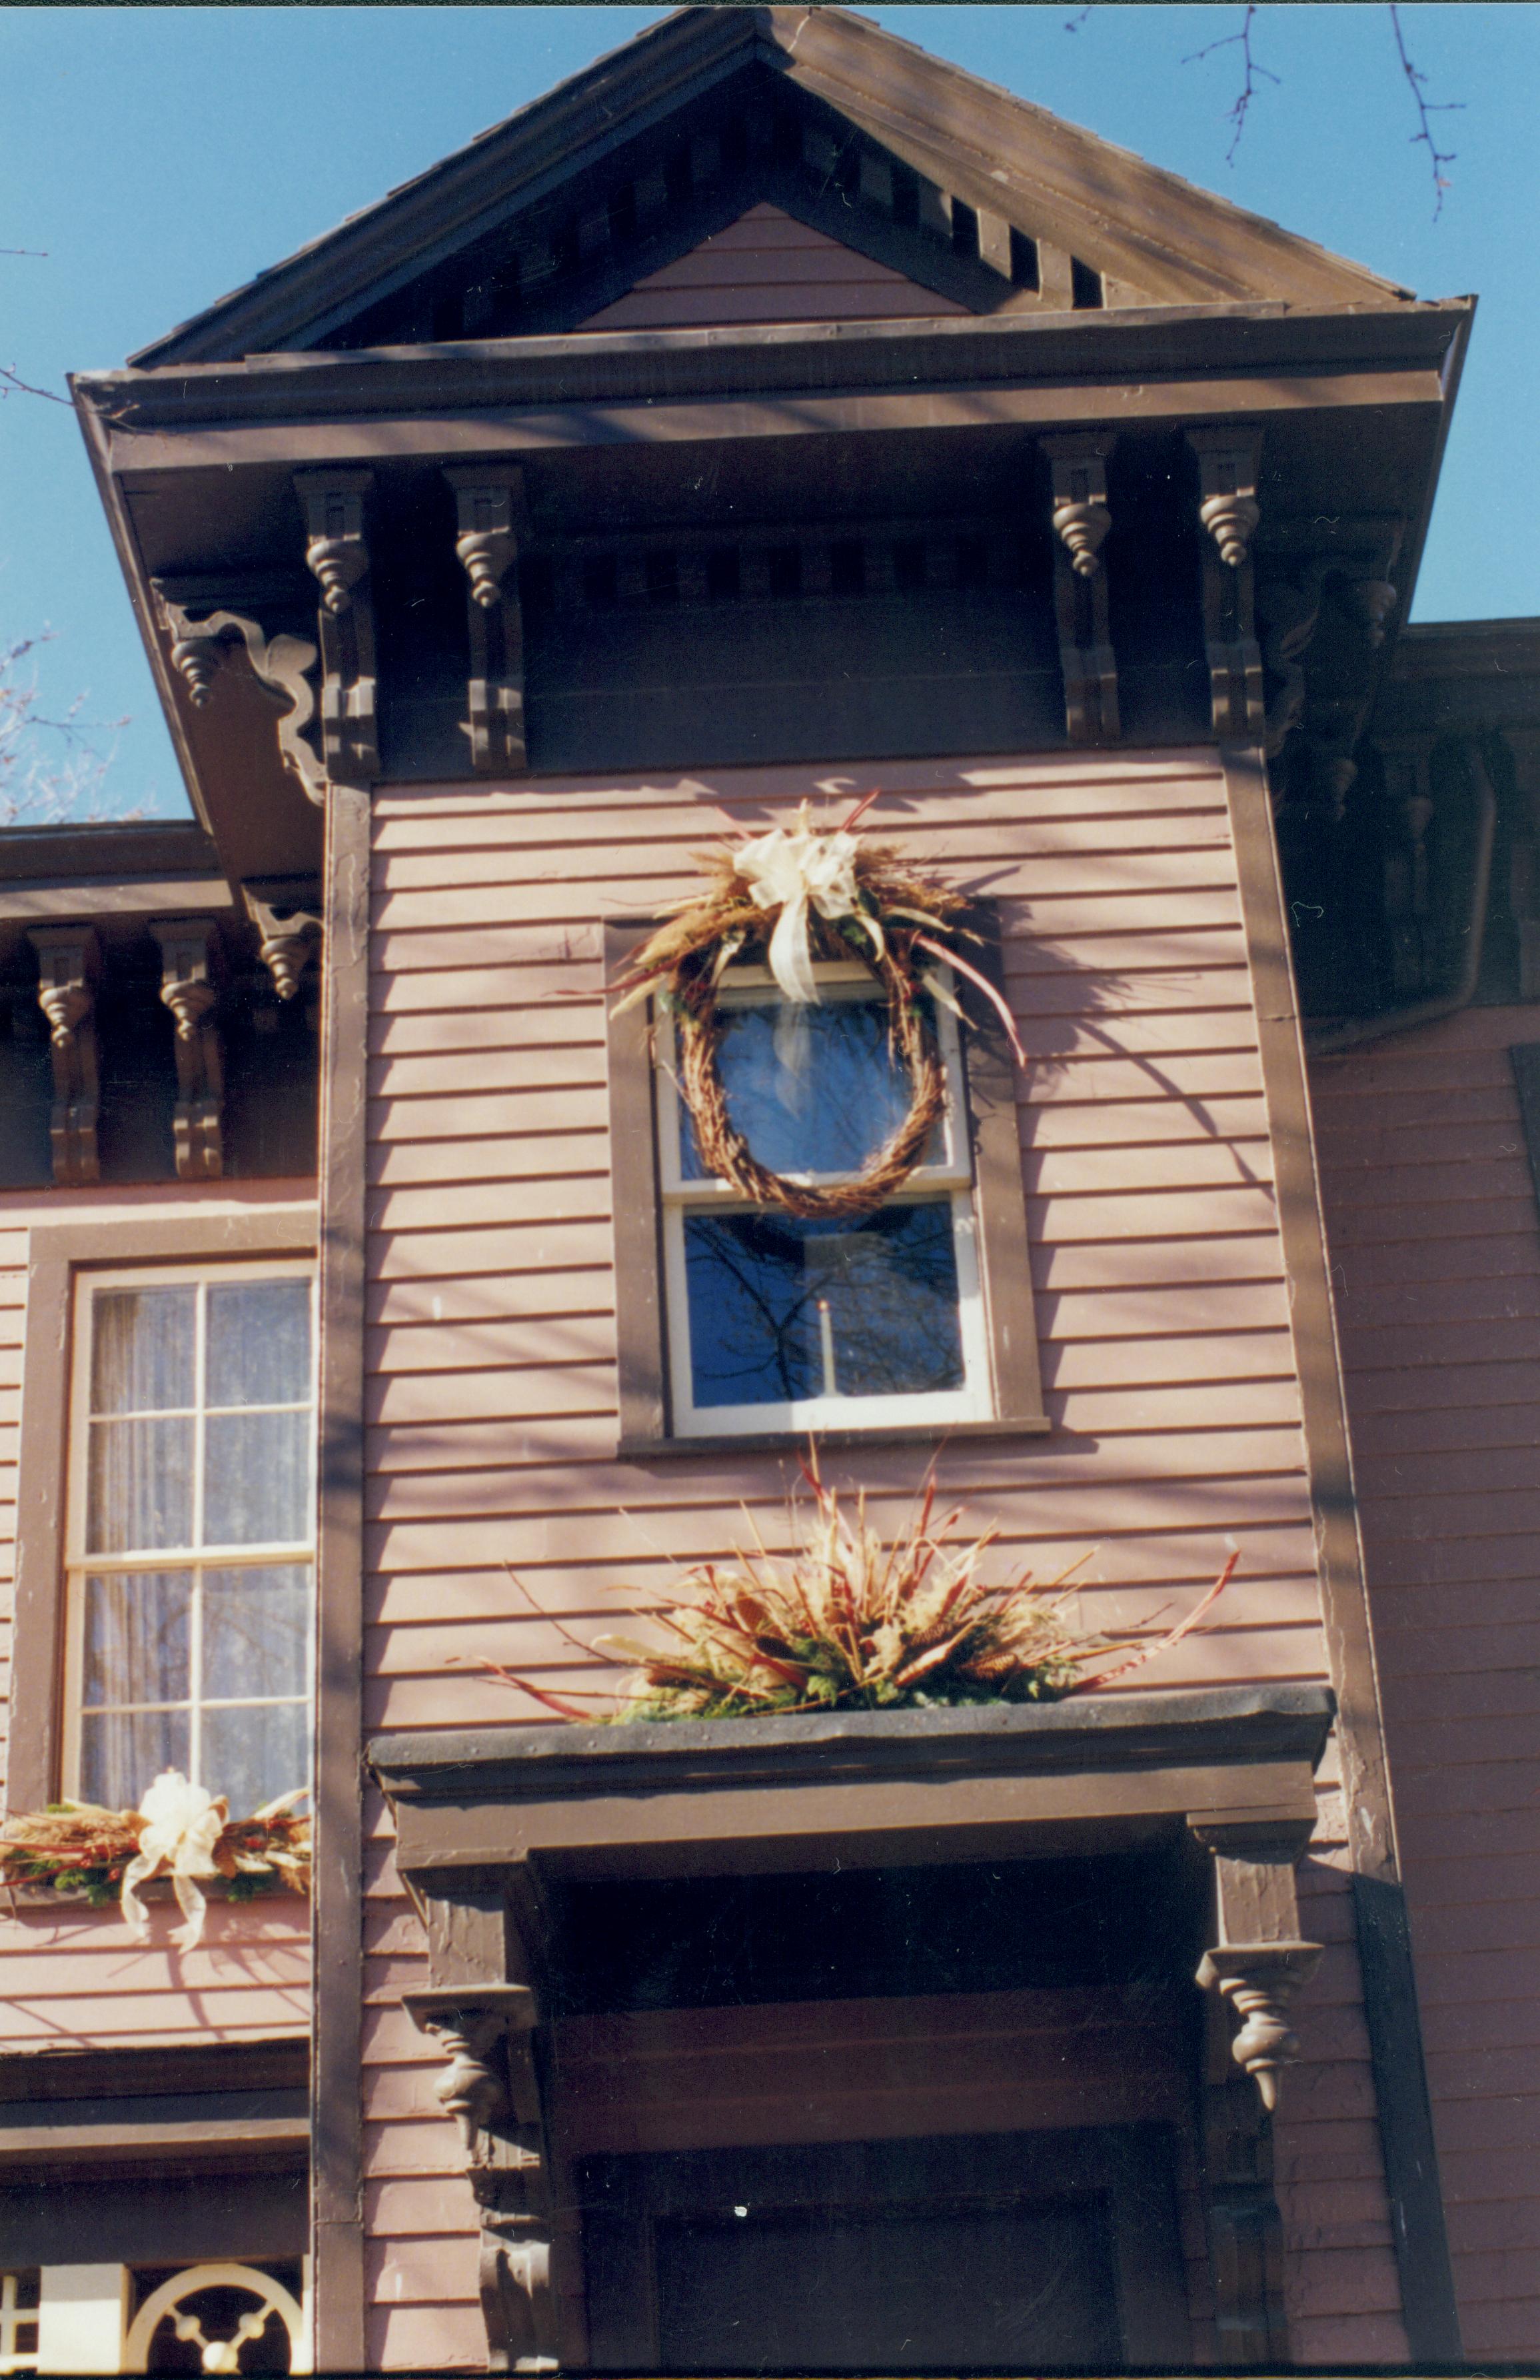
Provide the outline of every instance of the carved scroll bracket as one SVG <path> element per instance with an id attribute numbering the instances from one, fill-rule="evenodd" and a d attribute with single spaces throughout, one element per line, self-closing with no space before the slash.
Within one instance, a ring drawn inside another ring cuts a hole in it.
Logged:
<path id="1" fill-rule="evenodd" d="M 163 970 L 161 998 L 175 1020 L 178 1096 L 173 1116 L 176 1167 L 179 1179 L 199 1181 L 221 1178 L 223 1172 L 224 1056 L 222 1038 L 212 1014 L 218 1001 L 217 973 L 220 953 L 217 930 L 208 917 L 194 917 L 151 921 L 150 931 L 161 950 Z"/>
<path id="2" fill-rule="evenodd" d="M 316 644 L 286 633 L 269 635 L 261 619 L 293 597 L 287 581 L 239 582 L 152 579 L 163 628 L 171 639 L 171 661 L 187 684 L 194 709 L 207 709 L 224 651 L 234 638 L 242 641 L 257 681 L 280 708 L 277 730 L 280 757 L 318 807 L 324 801 L 325 771 L 307 732 L 316 718 L 317 697 L 309 677 L 319 657 Z"/>
<path id="3" fill-rule="evenodd" d="M 1067 733 L 1073 744 L 1098 744 L 1116 740 L 1121 733 L 1116 662 L 1110 639 L 1107 579 L 1099 552 L 1112 524 L 1106 485 L 1106 464 L 1115 440 L 1111 434 L 1089 433 L 1044 440 L 1041 447 L 1051 472 L 1056 615 L 1065 694 Z"/>
<path id="4" fill-rule="evenodd" d="M 473 769 L 479 773 L 520 773 L 527 766 L 523 627 L 517 571 L 518 538 L 524 516 L 523 478 L 519 470 L 470 466 L 446 468 L 444 474 L 456 501 L 456 553 L 467 574 L 469 657 L 467 732 Z"/>
<path id="5" fill-rule="evenodd" d="M 1241 427 L 1206 426 L 1188 430 L 1187 438 L 1198 460 L 1200 481 L 1199 519 L 1205 533 L 1202 592 L 1206 647 L 1210 674 L 1213 730 L 1219 741 L 1255 744 L 1265 732 L 1262 661 L 1256 639 L 1251 541 L 1262 517 L 1255 492 L 1260 443 L 1255 431 Z"/>
<path id="6" fill-rule="evenodd" d="M 1358 771 L 1355 757 L 1380 674 L 1378 662 L 1400 597 L 1392 579 L 1406 528 L 1399 515 L 1341 515 L 1270 518 L 1257 536 L 1255 610 L 1263 624 L 1262 654 L 1271 688 L 1267 709 L 1265 744 L 1269 759 L 1288 758 L 1274 780 L 1289 809 L 1339 820 Z"/>
<path id="7" fill-rule="evenodd" d="M 413 2023 L 438 2042 L 449 2064 L 434 2093 L 458 2129 L 481 2229 L 479 2286 L 489 2346 L 488 2369 L 498 2373 L 555 2374 L 562 2365 L 551 2271 L 552 2207 L 535 2035 L 540 2012 L 534 1991 L 517 1983 L 433 1985 L 403 1997 Z"/>
<path id="8" fill-rule="evenodd" d="M 322 933 L 322 917 L 316 906 L 314 880 L 301 880 L 292 884 L 275 879 L 258 882 L 244 882 L 241 887 L 244 906 L 260 937 L 259 955 L 268 970 L 279 1000 L 286 1002 L 296 998 L 302 977 Z"/>
<path id="9" fill-rule="evenodd" d="M 59 1186 L 75 1186 L 98 1181 L 99 1063 L 95 1025 L 95 998 L 101 977 L 101 956 L 96 936 L 89 926 L 69 925 L 34 929 L 29 937 L 39 962 L 38 1002 L 49 1025 L 55 1094 L 49 1121 L 54 1180 Z"/>
<path id="10" fill-rule="evenodd" d="M 334 468 L 300 471 L 293 479 L 306 524 L 305 561 L 320 589 L 319 625 L 322 666 L 321 710 L 321 747 L 327 776 L 334 783 L 368 787 L 380 773 L 377 711 L 378 682 L 367 525 L 374 476 L 369 470 Z"/>

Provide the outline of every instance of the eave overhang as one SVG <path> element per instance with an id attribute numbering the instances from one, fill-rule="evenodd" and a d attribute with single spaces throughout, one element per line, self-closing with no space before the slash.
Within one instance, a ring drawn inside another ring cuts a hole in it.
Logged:
<path id="1" fill-rule="evenodd" d="M 249 732 L 262 707 L 259 689 L 222 711 L 218 731 L 189 714 L 159 625 L 152 577 L 303 568 L 293 472 L 322 465 L 366 465 L 379 476 L 494 456 L 523 466 L 535 518 L 564 536 L 583 517 L 660 527 L 695 469 L 689 450 L 707 447 L 751 490 L 770 449 L 787 440 L 818 442 L 793 476 L 807 490 L 854 441 L 875 501 L 891 508 L 934 472 L 1017 476 L 1035 433 L 1098 428 L 1159 434 L 1194 422 L 1245 422 L 1265 434 L 1273 493 L 1289 512 L 1396 513 L 1406 521 L 1397 577 L 1406 614 L 1474 303 L 1466 298 L 1391 308 L 1350 305 L 1306 312 L 1266 301 L 1039 316 L 593 334 L 301 355 L 81 375 L 72 383 L 88 445 L 197 813 L 218 839 L 233 876 L 314 867 L 320 820 L 293 780 L 254 763 Z M 722 480 L 725 511 L 743 504 Z"/>

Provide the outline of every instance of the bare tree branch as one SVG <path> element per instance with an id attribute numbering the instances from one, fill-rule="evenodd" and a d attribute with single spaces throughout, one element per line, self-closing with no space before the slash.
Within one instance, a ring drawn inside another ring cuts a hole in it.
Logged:
<path id="1" fill-rule="evenodd" d="M 1207 44 L 1182 60 L 1183 65 L 1201 61 L 1216 52 L 1232 46 L 1241 46 L 1244 69 L 1243 87 L 1231 107 L 1226 113 L 1226 118 L 1234 128 L 1225 162 L 1232 165 L 1245 128 L 1248 110 L 1259 92 L 1258 77 L 1280 87 L 1283 79 L 1263 66 L 1254 55 L 1251 41 L 1253 21 L 1257 12 L 1255 0 L 1248 0 L 1239 31 Z"/>
<path id="2" fill-rule="evenodd" d="M 127 717 L 110 722 L 81 719 L 84 697 L 78 698 L 62 718 L 50 717 L 40 710 L 36 678 L 24 666 L 38 647 L 53 639 L 49 632 L 0 647 L 0 829 L 20 825 L 44 826 L 68 822 L 93 822 L 112 815 L 103 797 L 116 746 L 102 750 L 92 738 L 103 734 L 115 736 L 130 723 Z M 122 815 L 138 818 L 143 812 L 130 811 Z"/>
<path id="3" fill-rule="evenodd" d="M 69 410 L 69 400 L 45 389 L 35 386 L 23 381 L 13 368 L 0 365 L 0 402 L 13 393 L 29 394 L 64 406 Z"/>
<path id="4" fill-rule="evenodd" d="M 1445 193 L 1452 186 L 1442 170 L 1456 162 L 1457 152 L 1444 152 L 1437 147 L 1430 121 L 1432 113 L 1461 112 L 1465 103 L 1431 103 L 1425 95 L 1428 78 L 1414 67 L 1407 52 L 1398 6 L 1391 0 L 1389 14 L 1401 65 L 1417 109 L 1420 129 L 1410 138 L 1413 145 L 1425 145 L 1429 152 L 1436 198 L 1433 220 L 1437 221 L 1441 213 Z"/>

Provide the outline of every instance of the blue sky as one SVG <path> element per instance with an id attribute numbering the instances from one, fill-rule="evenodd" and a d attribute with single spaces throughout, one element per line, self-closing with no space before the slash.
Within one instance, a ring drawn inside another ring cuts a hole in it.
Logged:
<path id="1" fill-rule="evenodd" d="M 0 257 L 0 359 L 38 386 L 61 389 L 66 370 L 109 366 L 665 13 L 637 6 L 0 7 L 0 247 L 46 254 Z M 1262 84 L 1232 166 L 1226 113 L 1241 85 L 1238 49 L 1191 55 L 1238 30 L 1241 6 L 1030 5 L 874 6 L 862 12 L 907 38 L 1432 298 L 1477 291 L 1482 300 L 1413 616 L 1426 620 L 1539 613 L 1540 480 L 1531 395 L 1540 372 L 1540 151 L 1533 123 L 1540 79 L 1540 6 L 1530 0 L 1410 0 L 1401 17 L 1430 98 L 1464 104 L 1434 119 L 1441 145 L 1458 152 L 1441 219 L 1434 223 L 1431 175 L 1382 0 L 1259 6 L 1253 52 L 1281 81 Z M 180 814 L 186 804 L 74 421 L 62 407 L 15 395 L 0 405 L 0 643 L 49 629 L 38 673 L 47 705 L 131 722 L 116 734 L 110 805 Z"/>

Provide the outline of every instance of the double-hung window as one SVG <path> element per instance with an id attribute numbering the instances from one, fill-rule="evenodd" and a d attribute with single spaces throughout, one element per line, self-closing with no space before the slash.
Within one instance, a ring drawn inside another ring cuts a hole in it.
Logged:
<path id="1" fill-rule="evenodd" d="M 672 1411 L 676 1436 L 986 1421 L 993 1412 L 962 1055 L 954 1016 L 938 1005 L 931 1019 L 947 1080 L 946 1109 L 919 1165 L 880 1208 L 862 1217 L 805 1220 L 751 1202 L 705 1171 L 677 1079 L 667 1019 L 661 1019 L 656 1081 Z M 819 966 L 818 1005 L 786 1003 L 763 968 L 733 968 L 721 991 L 719 1062 L 731 1120 L 766 1168 L 820 1189 L 850 1182 L 907 1112 L 909 1076 L 891 1046 L 887 998 L 864 966 Z"/>
<path id="2" fill-rule="evenodd" d="M 133 1806 L 159 1771 L 174 1767 L 228 1801 L 237 1817 L 309 1779 L 314 1511 L 314 1283 L 309 1264 L 271 1260 L 184 1273 L 169 1268 L 84 1273 L 77 1279 L 66 1564 L 68 1586 L 65 1791 L 113 1807 Z"/>

